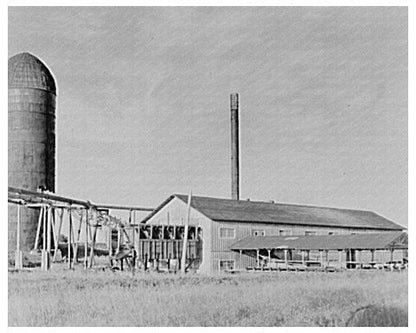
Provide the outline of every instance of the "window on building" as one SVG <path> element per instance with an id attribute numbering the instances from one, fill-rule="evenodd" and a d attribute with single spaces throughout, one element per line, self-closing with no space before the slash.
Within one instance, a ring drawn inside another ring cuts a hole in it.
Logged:
<path id="1" fill-rule="evenodd" d="M 315 234 L 317 234 L 316 231 L 305 231 L 305 236 L 317 235 Z"/>
<path id="2" fill-rule="evenodd" d="M 233 270 L 235 265 L 234 260 L 219 260 L 219 269 L 220 271 L 229 270 Z"/>
<path id="3" fill-rule="evenodd" d="M 279 236 L 283 236 L 281 237 L 287 236 L 291 236 L 292 234 L 292 230 L 279 230 Z"/>
<path id="4" fill-rule="evenodd" d="M 266 232 L 265 234 L 265 230 L 253 229 L 252 231 L 252 235 L 255 236 L 265 236 Z"/>
<path id="5" fill-rule="evenodd" d="M 219 231 L 219 237 L 223 239 L 234 239 L 235 237 L 235 229 L 233 228 L 220 228 Z"/>

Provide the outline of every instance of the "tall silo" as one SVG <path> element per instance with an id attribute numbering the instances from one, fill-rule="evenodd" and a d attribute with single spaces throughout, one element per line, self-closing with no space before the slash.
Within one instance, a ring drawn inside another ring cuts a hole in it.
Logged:
<path id="1" fill-rule="evenodd" d="M 36 191 L 41 186 L 52 192 L 55 190 L 55 121 L 56 87 L 54 79 L 50 71 L 40 59 L 25 51 L 10 58 L 8 64 L 8 180 L 9 186 L 17 187 Z M 33 247 L 35 238 L 39 211 L 35 209 L 21 209 L 21 249 L 28 250 Z M 8 220 L 8 236 L 9 252 L 16 248 L 16 234 L 17 208 L 13 205 L 9 205 Z"/>

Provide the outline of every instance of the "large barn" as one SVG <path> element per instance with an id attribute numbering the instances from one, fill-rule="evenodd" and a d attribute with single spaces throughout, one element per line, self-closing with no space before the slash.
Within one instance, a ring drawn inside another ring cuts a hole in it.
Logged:
<path id="1" fill-rule="evenodd" d="M 401 236 L 405 228 L 371 211 L 345 209 L 267 202 L 249 201 L 193 196 L 191 202 L 189 225 L 202 228 L 202 259 L 199 264 L 198 272 L 211 273 L 229 269 L 253 267 L 258 264 L 259 256 L 267 255 L 267 249 L 272 250 L 265 242 L 270 242 L 270 236 L 275 236 L 276 249 L 279 245 L 279 240 L 293 240 L 299 236 L 309 236 L 304 238 L 308 240 L 315 239 L 314 248 L 310 248 L 305 244 L 304 250 L 310 255 L 310 251 L 319 250 L 325 251 L 327 257 L 329 250 L 346 250 L 343 261 L 356 260 L 355 253 L 347 252 L 350 243 L 355 244 L 357 240 L 349 235 L 362 234 L 368 234 L 367 239 L 360 239 L 361 244 L 370 242 L 379 239 L 376 246 L 361 249 L 367 250 L 374 255 L 374 250 L 389 251 L 389 244 Z M 180 226 L 185 224 L 187 219 L 187 195 L 174 194 L 170 196 L 141 222 L 152 225 Z M 324 245 L 329 242 L 320 236 L 333 236 L 332 240 L 339 244 L 329 248 Z M 402 260 L 404 252 L 395 251 L 400 257 L 395 259 Z M 253 238 L 257 241 L 255 248 L 249 238 Z M 297 250 L 303 250 L 298 241 Z M 388 237 L 380 238 L 380 233 Z"/>

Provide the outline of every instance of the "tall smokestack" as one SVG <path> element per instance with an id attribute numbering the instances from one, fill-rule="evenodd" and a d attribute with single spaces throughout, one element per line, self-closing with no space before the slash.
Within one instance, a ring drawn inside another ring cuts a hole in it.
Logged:
<path id="1" fill-rule="evenodd" d="M 239 186 L 240 188 L 239 179 L 239 97 L 237 93 L 230 94 L 231 125 L 231 198 L 235 200 L 239 200 Z"/>

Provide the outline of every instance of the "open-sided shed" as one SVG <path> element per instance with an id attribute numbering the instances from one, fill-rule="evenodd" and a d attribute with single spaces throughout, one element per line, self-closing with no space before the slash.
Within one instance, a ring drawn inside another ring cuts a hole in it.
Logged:
<path id="1" fill-rule="evenodd" d="M 348 235 L 293 236 L 284 237 L 274 236 L 263 236 L 265 237 L 251 236 L 247 237 L 237 242 L 231 246 L 231 250 L 238 252 L 242 255 L 247 255 L 256 258 L 258 266 L 274 262 L 278 263 L 282 263 L 286 266 L 291 263 L 300 263 L 304 265 L 310 262 L 318 262 L 322 265 L 328 265 L 332 262 L 336 262 L 341 267 L 353 268 L 357 267 L 382 265 L 391 262 L 400 262 L 407 261 L 408 237 L 407 233 L 403 232 L 386 232 L 384 233 L 372 233 Z"/>

